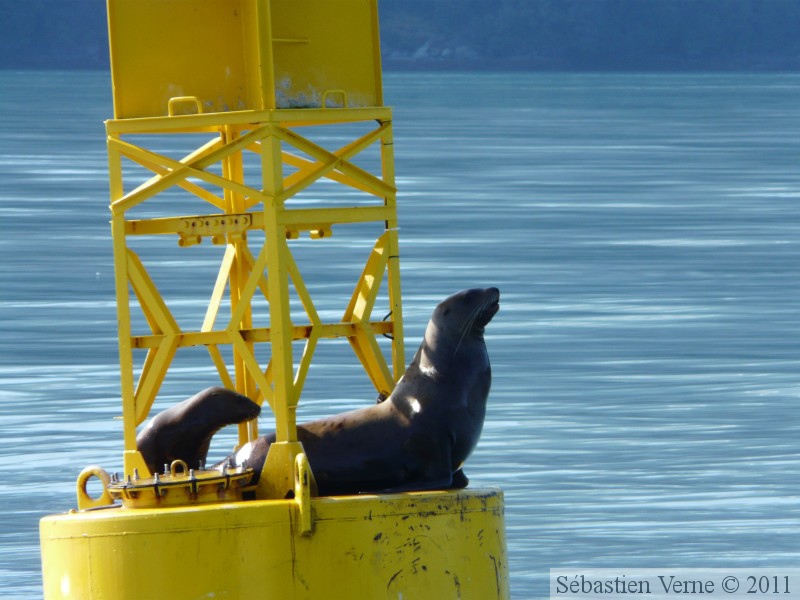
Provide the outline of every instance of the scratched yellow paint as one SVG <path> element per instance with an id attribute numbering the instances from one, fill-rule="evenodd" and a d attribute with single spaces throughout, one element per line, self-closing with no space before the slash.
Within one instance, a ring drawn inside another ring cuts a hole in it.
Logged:
<path id="1" fill-rule="evenodd" d="M 502 493 L 494 488 L 459 491 L 312 499 L 313 531 L 307 535 L 297 535 L 298 506 L 294 501 L 255 501 L 162 509 L 135 509 L 117 508 L 52 516 L 41 520 L 45 598 L 71 600 L 159 598 L 173 600 L 205 598 L 268 599 L 422 599 L 437 598 L 486 600 L 509 597 Z"/>

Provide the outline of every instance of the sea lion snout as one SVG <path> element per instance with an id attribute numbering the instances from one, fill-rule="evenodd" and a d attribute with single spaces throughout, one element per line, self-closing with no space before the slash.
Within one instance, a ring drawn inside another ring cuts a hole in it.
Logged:
<path id="1" fill-rule="evenodd" d="M 461 291 L 442 302 L 439 306 L 444 316 L 454 313 L 464 320 L 467 328 L 473 328 L 479 334 L 483 332 L 483 328 L 490 322 L 499 309 L 500 290 L 494 286 L 487 288 L 473 288 Z"/>
<path id="2" fill-rule="evenodd" d="M 483 307 L 476 321 L 478 325 L 484 327 L 491 321 L 495 314 L 499 311 L 500 305 L 499 306 L 500 292 L 497 287 L 486 288 L 485 293 L 486 299 L 483 305 Z"/>

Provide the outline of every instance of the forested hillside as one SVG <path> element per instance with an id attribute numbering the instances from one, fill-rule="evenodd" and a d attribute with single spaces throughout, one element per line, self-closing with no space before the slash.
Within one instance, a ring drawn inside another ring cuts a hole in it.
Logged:
<path id="1" fill-rule="evenodd" d="M 569 69 L 576 70 L 750 69 L 800 69 L 800 0 L 379 0 L 384 63 L 387 68 Z M 108 63 L 104 0 L 0 0 L 0 68 L 105 68 Z"/>

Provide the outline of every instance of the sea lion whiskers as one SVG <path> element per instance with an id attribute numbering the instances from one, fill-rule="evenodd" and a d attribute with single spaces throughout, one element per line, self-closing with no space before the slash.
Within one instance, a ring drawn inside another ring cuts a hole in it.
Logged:
<path id="1" fill-rule="evenodd" d="M 476 319 L 481 313 L 492 305 L 495 301 L 491 299 L 488 299 L 482 304 L 477 307 L 468 315 L 459 331 L 461 334 L 457 345 L 453 353 L 454 357 L 457 353 L 466 335 L 472 328 Z"/>

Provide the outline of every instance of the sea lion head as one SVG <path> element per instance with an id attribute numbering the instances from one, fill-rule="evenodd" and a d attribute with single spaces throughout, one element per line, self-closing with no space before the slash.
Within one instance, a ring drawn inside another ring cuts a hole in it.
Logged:
<path id="1" fill-rule="evenodd" d="M 499 309 L 499 290 L 493 287 L 467 289 L 452 295 L 441 302 L 435 309 L 426 329 L 424 339 L 412 365 L 418 367 L 422 374 L 434 380 L 445 378 L 454 378 L 465 382 L 480 372 L 489 371 L 489 360 L 484 340 L 484 329 Z"/>
<path id="2" fill-rule="evenodd" d="M 450 351 L 455 355 L 466 342 L 477 341 L 482 343 L 485 327 L 499 310 L 500 291 L 494 287 L 489 288 L 474 288 L 461 291 L 448 297 L 439 304 L 434 311 L 425 333 L 425 341 L 430 350 L 437 351 L 443 350 Z"/>

